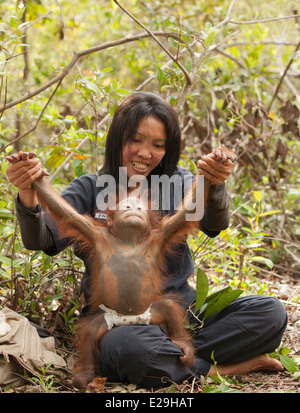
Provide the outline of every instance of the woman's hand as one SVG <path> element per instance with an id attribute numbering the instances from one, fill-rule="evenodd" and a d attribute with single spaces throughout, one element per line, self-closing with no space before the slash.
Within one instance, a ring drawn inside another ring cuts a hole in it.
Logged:
<path id="1" fill-rule="evenodd" d="M 41 168 L 41 164 L 39 160 L 34 152 L 25 152 L 21 151 L 17 154 L 15 154 L 5 157 L 12 164 L 8 166 L 6 172 L 7 176 L 10 182 L 15 186 L 19 188 L 19 198 L 22 203 L 27 207 L 35 207 L 38 203 L 38 199 L 35 191 L 32 186 L 32 183 L 39 179 L 43 176 L 48 176 L 49 175 L 46 171 Z"/>
<path id="2" fill-rule="evenodd" d="M 228 177 L 231 173 L 234 161 L 236 160 L 236 156 L 233 152 L 227 151 L 219 147 L 209 154 L 202 157 L 202 159 L 197 162 L 198 169 L 198 173 L 203 176 L 213 185 L 220 185 L 225 182 Z"/>

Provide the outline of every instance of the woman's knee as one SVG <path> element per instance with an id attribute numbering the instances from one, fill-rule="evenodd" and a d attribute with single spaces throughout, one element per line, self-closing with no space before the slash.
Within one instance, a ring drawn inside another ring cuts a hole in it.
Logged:
<path id="1" fill-rule="evenodd" d="M 129 382 L 139 384 L 142 380 L 151 360 L 157 352 L 162 342 L 167 338 L 158 326 L 150 325 L 134 325 L 132 326 L 122 326 L 114 328 L 104 336 L 99 345 L 99 367 L 102 374 L 112 381 L 116 381 Z"/>
<path id="2" fill-rule="evenodd" d="M 248 310 L 249 311 L 248 318 L 248 331 L 250 331 L 255 339 L 256 344 L 262 343 L 268 344 L 268 353 L 279 346 L 287 324 L 287 313 L 282 303 L 277 298 L 268 296 L 257 295 L 248 298 L 250 299 Z"/>
<path id="3" fill-rule="evenodd" d="M 261 313 L 265 316 L 266 322 L 269 321 L 273 328 L 277 330 L 281 330 L 284 331 L 286 327 L 287 323 L 287 313 L 284 306 L 278 299 L 274 297 L 262 296 L 257 296 L 261 298 L 262 302 Z"/>

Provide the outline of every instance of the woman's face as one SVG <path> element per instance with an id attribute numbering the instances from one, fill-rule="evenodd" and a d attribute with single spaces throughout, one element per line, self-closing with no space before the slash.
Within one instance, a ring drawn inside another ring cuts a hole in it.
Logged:
<path id="1" fill-rule="evenodd" d="M 123 158 L 123 162 L 122 166 L 127 168 L 127 176 L 129 178 L 137 174 L 147 177 L 156 166 L 158 166 L 166 152 L 166 142 L 167 138 L 164 124 L 156 118 L 151 116 L 143 117 L 139 124 L 135 135 L 130 142 L 128 142 L 124 145 L 122 154 Z"/>

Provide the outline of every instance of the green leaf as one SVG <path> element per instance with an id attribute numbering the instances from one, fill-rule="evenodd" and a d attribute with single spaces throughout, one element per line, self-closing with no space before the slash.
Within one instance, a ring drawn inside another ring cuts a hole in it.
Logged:
<path id="1" fill-rule="evenodd" d="M 96 95 L 100 95 L 100 91 L 98 87 L 95 83 L 88 81 L 86 81 L 85 84 L 87 90 L 95 93 Z"/>
<path id="2" fill-rule="evenodd" d="M 263 257 L 258 256 L 254 256 L 252 259 L 252 261 L 260 262 L 264 262 L 270 269 L 272 269 L 274 265 L 272 261 L 270 259 Z"/>
<path id="3" fill-rule="evenodd" d="M 0 262 L 1 262 L 8 266 L 11 266 L 11 262 L 12 263 L 10 258 L 4 256 L 0 256 Z"/>
<path id="4" fill-rule="evenodd" d="M 195 312 L 197 312 L 203 305 L 204 304 L 207 297 L 209 285 L 207 277 L 205 273 L 205 272 L 198 268 L 197 273 L 197 290 L 196 299 Z"/>
<path id="5" fill-rule="evenodd" d="M 233 290 L 230 286 L 229 288 L 220 292 L 219 293 L 216 298 L 210 301 L 206 309 L 204 314 L 204 318 L 206 318 L 222 310 L 229 304 L 237 298 L 242 294 L 243 290 L 237 289 Z"/>
<path id="6" fill-rule="evenodd" d="M 198 169 L 196 163 L 190 159 L 186 155 L 182 154 L 181 155 L 180 154 L 181 158 L 185 159 L 185 161 L 189 163 L 191 167 L 191 171 L 194 173 L 196 173 Z"/>
<path id="7" fill-rule="evenodd" d="M 71 318 L 74 314 L 77 309 L 78 309 L 79 305 L 77 305 L 72 308 L 71 309 L 68 313 L 67 316 L 70 321 Z"/>
<path id="8" fill-rule="evenodd" d="M 78 82 L 82 88 L 86 90 L 87 92 L 91 93 L 91 92 L 96 94 L 97 96 L 101 96 L 101 92 L 96 83 L 93 82 L 86 79 L 82 79 L 79 81 Z"/>
<path id="9" fill-rule="evenodd" d="M 220 295 L 232 290 L 233 289 L 229 286 L 227 287 L 226 287 L 211 294 L 207 297 L 206 302 L 207 303 L 211 302 L 212 300 L 216 301 L 216 300 Z"/>
<path id="10" fill-rule="evenodd" d="M 262 192 L 258 191 L 252 191 L 255 198 L 258 202 L 261 202 L 262 198 Z"/>
<path id="11" fill-rule="evenodd" d="M 219 32 L 219 30 L 212 30 L 205 40 L 205 47 L 206 47 L 210 46 L 215 39 Z"/>
<path id="12" fill-rule="evenodd" d="M 284 355 L 288 355 L 290 353 L 291 349 L 287 347 L 284 346 L 279 349 L 279 354 Z"/>
<path id="13" fill-rule="evenodd" d="M 23 265 L 23 270 L 22 270 L 25 277 L 25 278 L 30 274 L 31 268 L 32 268 L 31 263 L 30 261 L 26 261 L 24 267 Z"/>
<path id="14" fill-rule="evenodd" d="M 131 92 L 126 89 L 122 88 L 118 88 L 115 92 L 120 95 L 122 96 L 125 95 L 129 95 L 130 93 Z"/>
<path id="15" fill-rule="evenodd" d="M 267 212 L 257 215 L 260 217 L 266 216 L 279 213 L 283 211 L 280 210 L 275 210 Z"/>
<path id="16" fill-rule="evenodd" d="M 69 119 L 66 118 L 64 121 L 65 125 L 68 130 L 70 129 L 74 121 L 75 120 Z"/>
<path id="17" fill-rule="evenodd" d="M 11 16 L 10 21 L 10 27 L 14 28 L 18 28 L 18 18 L 15 16 Z"/>
<path id="18" fill-rule="evenodd" d="M 15 219 L 15 217 L 9 210 L 5 208 L 1 208 L 0 211 L 0 218 L 5 219 Z"/>
<path id="19" fill-rule="evenodd" d="M 158 65 L 156 65 L 158 72 L 157 77 L 160 87 L 166 84 L 167 80 L 167 78 L 163 71 L 161 69 Z"/>
<path id="20" fill-rule="evenodd" d="M 102 73 L 106 73 L 114 70 L 112 69 L 114 68 L 108 67 L 101 70 Z"/>
<path id="21" fill-rule="evenodd" d="M 298 366 L 296 362 L 286 355 L 279 354 L 280 361 L 285 368 L 287 370 L 291 373 L 293 373 L 297 371 L 298 370 Z"/>
<path id="22" fill-rule="evenodd" d="M 0 29 L 0 41 L 3 41 L 5 39 L 6 35 L 6 31 L 4 29 Z"/>
<path id="23" fill-rule="evenodd" d="M 32 262 L 42 254 L 42 251 L 38 250 L 40 251 L 35 251 L 32 255 L 30 259 L 30 262 Z"/>
<path id="24" fill-rule="evenodd" d="M 173 383 L 169 388 L 167 392 L 168 393 L 175 393 L 175 387 Z"/>
<path id="25" fill-rule="evenodd" d="M 90 122 L 91 120 L 89 116 L 85 115 L 85 120 L 89 129 L 91 129 L 91 123 Z"/>
<path id="26" fill-rule="evenodd" d="M 11 274 L 3 269 L 3 268 L 0 267 L 0 277 L 4 279 L 9 280 L 11 279 Z"/>

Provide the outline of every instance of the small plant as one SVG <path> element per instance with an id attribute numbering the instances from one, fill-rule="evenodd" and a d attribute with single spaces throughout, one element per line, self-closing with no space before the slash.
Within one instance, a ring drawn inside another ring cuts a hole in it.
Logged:
<path id="1" fill-rule="evenodd" d="M 263 229 L 259 223 L 263 223 L 263 218 L 279 213 L 279 210 L 274 210 L 266 211 L 262 202 L 263 194 L 257 191 L 253 193 L 254 201 L 252 206 L 248 206 L 249 202 L 242 204 L 240 197 L 235 198 L 235 207 L 243 217 L 243 221 L 249 225 L 231 227 L 221 232 L 217 238 L 211 239 L 204 234 L 200 233 L 198 238 L 193 241 L 190 237 L 189 242 L 193 255 L 194 260 L 197 266 L 202 266 L 209 275 L 209 279 L 218 287 L 223 284 L 242 289 L 247 293 L 251 293 L 262 294 L 267 293 L 272 294 L 272 292 L 268 292 L 268 285 L 259 281 L 255 278 L 265 267 L 268 271 L 272 271 L 274 264 L 271 258 L 272 248 L 276 245 L 269 240 L 269 233 Z"/>
<path id="2" fill-rule="evenodd" d="M 40 386 L 42 390 L 43 393 L 53 393 L 55 390 L 54 385 L 55 375 L 53 374 L 48 374 L 48 371 L 53 363 L 51 361 L 45 368 L 43 367 L 41 368 L 42 372 L 42 374 L 37 376 L 31 377 L 30 381 L 31 381 L 35 384 Z"/>
<path id="3" fill-rule="evenodd" d="M 299 357 L 295 359 L 298 361 L 295 361 L 293 357 L 288 356 L 289 352 L 290 353 L 291 349 L 288 348 L 283 346 L 276 351 L 272 353 L 269 353 L 270 357 L 274 358 L 280 361 L 281 363 L 288 372 L 293 374 L 294 373 L 298 372 L 299 374 Z"/>
<path id="4" fill-rule="evenodd" d="M 197 292 L 195 301 L 189 306 L 188 310 L 199 322 L 199 326 L 197 325 L 196 329 L 202 328 L 204 319 L 212 315 L 217 313 L 225 308 L 229 304 L 242 294 L 243 290 L 239 289 L 233 289 L 229 286 L 228 286 L 209 295 L 208 294 L 209 288 L 209 284 L 208 279 L 204 271 L 198 268 L 197 273 Z M 193 330 L 196 326 L 192 325 L 189 327 Z"/>

